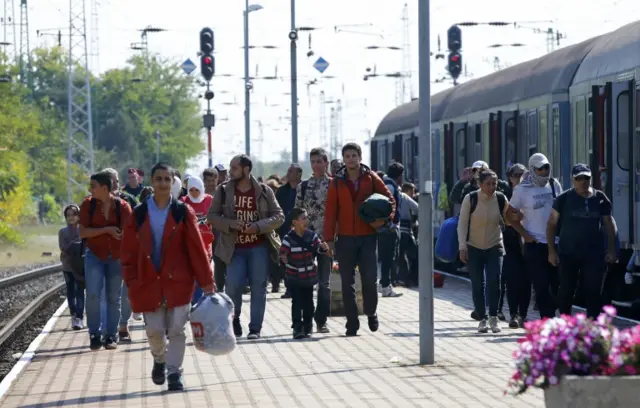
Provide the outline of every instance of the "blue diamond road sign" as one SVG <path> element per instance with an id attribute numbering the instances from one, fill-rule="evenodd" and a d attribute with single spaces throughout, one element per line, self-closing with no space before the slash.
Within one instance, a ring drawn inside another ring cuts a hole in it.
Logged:
<path id="1" fill-rule="evenodd" d="M 186 74 L 188 75 L 192 73 L 196 68 L 196 66 L 194 62 L 189 59 L 185 60 L 181 66 L 181 67 Z"/>
<path id="2" fill-rule="evenodd" d="M 321 57 L 313 64 L 313 67 L 321 73 L 325 73 L 323 72 L 328 68 L 329 64 L 326 60 Z"/>

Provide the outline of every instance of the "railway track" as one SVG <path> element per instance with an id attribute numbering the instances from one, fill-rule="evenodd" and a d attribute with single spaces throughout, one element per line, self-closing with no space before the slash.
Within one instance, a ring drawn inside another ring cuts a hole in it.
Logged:
<path id="1" fill-rule="evenodd" d="M 0 319 L 0 347 L 21 326 L 44 305 L 58 296 L 65 285 L 61 272 L 62 268 L 60 264 L 56 264 L 9 276 L 0 280 L 0 299 L 4 302 L 1 309 L 2 315 Z"/>

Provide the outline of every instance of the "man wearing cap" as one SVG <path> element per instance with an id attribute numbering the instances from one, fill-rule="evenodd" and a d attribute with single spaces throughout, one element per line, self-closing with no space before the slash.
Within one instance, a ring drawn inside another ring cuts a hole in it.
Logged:
<path id="1" fill-rule="evenodd" d="M 536 153 L 531 156 L 528 162 L 528 171 L 524 173 L 521 183 L 514 189 L 510 204 L 515 211 L 523 215 L 512 218 L 511 225 L 521 236 L 525 241 L 524 252 L 525 260 L 530 278 L 533 284 L 541 318 L 555 317 L 556 303 L 552 296 L 557 293 L 559 280 L 557 268 L 548 262 L 548 242 L 546 232 L 546 228 L 555 198 L 562 193 L 562 188 L 559 182 L 551 177 L 551 165 L 546 156 L 540 153 Z M 513 316 L 509 326 L 513 328 L 523 327 L 525 316 Z M 559 238 L 555 237 L 550 241 L 552 246 L 558 242 Z"/>
<path id="2" fill-rule="evenodd" d="M 228 179 L 228 172 L 224 165 L 222 164 L 217 164 L 214 168 L 217 170 L 218 174 L 218 183 L 221 184 L 227 181 Z"/>
<path id="3" fill-rule="evenodd" d="M 478 190 L 479 188 L 477 181 L 478 176 L 481 170 L 489 168 L 488 164 L 483 161 L 479 160 L 474 162 L 470 168 L 465 168 L 461 178 L 454 186 L 450 194 L 449 199 L 452 204 L 461 204 L 465 196 L 471 192 Z M 502 180 L 498 180 L 497 191 L 501 192 L 507 196 L 510 200 L 511 194 L 511 189 L 506 181 Z"/>
<path id="4" fill-rule="evenodd" d="M 573 188 L 556 197 L 547 226 L 546 233 L 548 242 L 553 242 L 559 228 L 559 243 L 557 249 L 553 244 L 548 244 L 548 260 L 552 265 L 560 267 L 560 280 L 558 299 L 560 313 L 570 315 L 578 279 L 584 295 L 588 317 L 596 318 L 602 309 L 601 289 L 606 269 L 606 263 L 613 263 L 617 260 L 615 230 L 611 202 L 605 193 L 591 187 L 591 170 L 586 164 L 576 164 L 572 170 L 572 182 Z"/>

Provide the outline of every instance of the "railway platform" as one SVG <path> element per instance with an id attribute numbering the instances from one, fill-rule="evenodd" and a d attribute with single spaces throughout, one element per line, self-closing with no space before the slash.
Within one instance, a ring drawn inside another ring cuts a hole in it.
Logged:
<path id="1" fill-rule="evenodd" d="M 278 295 L 269 295 L 262 338 L 256 341 L 240 340 L 237 349 L 227 356 L 213 358 L 188 346 L 184 366 L 185 392 L 173 393 L 153 384 L 150 377 L 152 363 L 142 323 L 134 322 L 132 328 L 132 344 L 119 346 L 117 350 L 89 351 L 87 331 L 71 331 L 68 313 L 64 305 L 60 307 L 43 332 L 0 387 L 0 406 L 4 408 L 67 407 L 281 407 L 290 408 L 333 407 L 544 407 L 543 394 L 535 389 L 520 397 L 505 396 L 504 391 L 511 372 L 511 355 L 523 331 L 505 328 L 498 334 L 480 334 L 476 332 L 477 322 L 470 320 L 471 296 L 469 283 L 448 277 L 443 288 L 435 289 L 436 365 L 421 367 L 418 363 L 418 291 L 403 289 L 404 296 L 397 298 L 381 298 L 379 303 L 380 329 L 375 333 L 369 332 L 364 319 L 359 337 L 344 338 L 344 317 L 329 318 L 330 334 L 315 334 L 312 339 L 292 340 L 290 325 L 290 300 L 281 300 Z"/>

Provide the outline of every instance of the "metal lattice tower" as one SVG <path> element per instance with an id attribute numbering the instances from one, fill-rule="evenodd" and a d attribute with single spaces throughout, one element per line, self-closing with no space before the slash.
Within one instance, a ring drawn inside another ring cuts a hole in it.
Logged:
<path id="1" fill-rule="evenodd" d="M 100 0 L 91 0 L 91 21 L 90 25 L 91 33 L 91 44 L 90 48 L 91 56 L 90 69 L 97 75 L 99 72 L 99 50 L 100 46 L 99 35 L 99 18 Z"/>
<path id="2" fill-rule="evenodd" d="M 409 11 L 408 4 L 405 3 L 402 14 L 402 20 L 403 26 L 402 35 L 403 39 L 402 52 L 402 103 L 412 100 L 414 96 L 412 83 L 411 64 L 411 51 L 410 30 Z"/>
<path id="3" fill-rule="evenodd" d="M 326 117 L 326 102 L 325 95 L 324 91 L 320 91 L 319 106 L 320 111 L 319 120 L 320 130 L 319 139 L 320 145 L 324 148 L 328 148 L 329 144 L 327 140 Z"/>
<path id="4" fill-rule="evenodd" d="M 14 0 L 4 0 L 4 6 L 2 19 L 3 33 L 2 41 L 3 51 L 7 58 L 7 62 L 14 62 L 18 63 L 17 59 L 18 53 L 18 44 L 16 32 L 16 24 L 15 17 Z"/>
<path id="5" fill-rule="evenodd" d="M 93 173 L 94 167 L 93 134 L 91 94 L 86 23 L 86 0 L 70 0 L 69 15 L 69 36 L 70 40 L 68 74 L 68 176 L 67 184 L 68 190 L 68 202 L 72 202 L 72 190 L 85 191 L 89 173 Z"/>
<path id="6" fill-rule="evenodd" d="M 23 84 L 27 85 L 30 91 L 33 91 L 32 75 L 31 68 L 32 70 L 29 31 L 29 24 L 27 0 L 20 0 L 20 27 L 19 52 L 18 56 L 20 73 L 20 78 Z"/>

